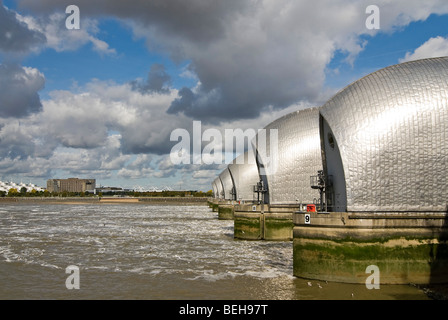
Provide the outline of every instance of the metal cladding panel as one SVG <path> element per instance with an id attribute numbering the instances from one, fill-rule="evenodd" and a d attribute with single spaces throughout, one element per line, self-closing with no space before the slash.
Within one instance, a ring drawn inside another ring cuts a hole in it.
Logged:
<path id="1" fill-rule="evenodd" d="M 223 199 L 223 187 L 222 182 L 219 176 L 217 176 L 219 177 L 215 179 L 216 183 L 217 193 L 217 198 L 219 199 Z"/>
<path id="2" fill-rule="evenodd" d="M 219 176 L 221 180 L 223 188 L 222 190 L 223 192 L 223 199 L 228 200 L 232 200 L 233 198 L 231 193 L 232 191 L 233 186 L 234 188 L 233 182 L 231 178 L 230 172 L 227 167 Z"/>
<path id="3" fill-rule="evenodd" d="M 347 211 L 447 211 L 448 187 L 448 57 L 443 57 L 409 62 L 385 68 L 369 75 L 355 82 L 338 93 L 321 108 L 321 115 L 330 126 L 339 149 L 346 183 Z"/>
<path id="4" fill-rule="evenodd" d="M 216 198 L 218 198 L 219 197 L 217 185 L 217 179 L 215 179 L 212 184 L 213 197 Z"/>
<path id="5" fill-rule="evenodd" d="M 319 199 L 319 193 L 316 189 L 312 189 L 310 183 L 310 177 L 317 175 L 318 170 L 322 170 L 322 157 L 320 145 L 319 124 L 319 108 L 315 107 L 290 113 L 274 121 L 265 127 L 266 133 L 266 150 L 257 145 L 257 158 L 259 162 L 259 172 L 263 179 L 268 184 L 268 203 L 275 204 L 313 203 L 314 199 Z M 272 133 L 271 129 L 277 129 L 278 138 L 277 150 L 273 149 L 271 144 L 276 142 L 271 140 Z M 263 170 L 267 164 L 270 164 L 268 170 Z M 258 133 L 256 138 L 260 138 L 260 133 Z"/>
<path id="6" fill-rule="evenodd" d="M 237 157 L 228 167 L 234 183 L 235 185 L 236 196 L 236 200 L 251 201 L 254 199 L 254 186 L 259 182 L 260 178 L 259 179 L 258 169 L 253 151 L 250 150 Z"/>

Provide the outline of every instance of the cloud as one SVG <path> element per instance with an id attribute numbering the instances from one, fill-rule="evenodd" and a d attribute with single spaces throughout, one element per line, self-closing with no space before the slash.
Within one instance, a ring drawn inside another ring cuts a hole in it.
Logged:
<path id="1" fill-rule="evenodd" d="M 148 74 L 148 78 L 146 82 L 144 82 L 137 80 L 132 81 L 131 84 L 132 88 L 139 91 L 143 93 L 150 93 L 154 92 L 161 93 L 166 93 L 170 90 L 168 88 L 171 77 L 169 75 L 166 71 L 164 65 L 158 63 L 151 65 L 150 70 Z"/>
<path id="2" fill-rule="evenodd" d="M 171 131 L 178 127 L 191 126 L 191 120 L 185 117 L 167 116 L 166 111 L 177 93 L 176 89 L 162 93 L 142 93 L 133 89 L 130 84 L 117 84 L 112 82 L 92 81 L 75 93 L 67 91 L 53 91 L 49 93 L 50 98 L 42 101 L 42 108 L 26 117 L 14 120 L 7 118 L 0 118 L 0 158 L 22 163 L 28 161 L 28 157 L 47 161 L 48 167 L 73 173 L 95 172 L 103 177 L 114 171 L 126 168 L 135 172 L 143 172 L 148 175 L 153 173 L 149 167 L 144 167 L 144 162 L 149 159 L 145 154 L 168 154 L 171 148 L 170 139 Z M 138 155 L 137 161 L 129 162 L 134 154 Z M 20 170 L 27 166 L 12 166 Z M 37 70 L 25 69 L 32 73 Z M 12 169 L 6 171 L 11 174 Z"/>
<path id="3" fill-rule="evenodd" d="M 0 130 L 0 149 L 2 157 L 12 159 L 26 159 L 30 155 L 34 155 L 34 145 L 32 141 L 32 137 L 29 133 L 22 129 L 20 123 L 17 121 L 10 121 L 5 124 L 3 124 Z"/>
<path id="4" fill-rule="evenodd" d="M 120 0 L 98 0 L 94 2 L 86 0 L 79 0 L 75 2 L 80 9 L 81 17 L 90 16 L 104 16 L 111 15 L 123 19 L 128 19 L 136 22 L 144 28 L 152 28 L 154 32 L 159 33 L 163 36 L 175 37 L 179 39 L 187 39 L 196 43 L 205 43 L 218 37 L 225 32 L 226 25 L 234 16 L 250 9 L 251 1 L 240 0 L 214 1 L 195 0 L 187 1 L 181 0 L 159 1 L 149 1 L 133 0 L 124 2 Z M 43 0 L 37 2 L 33 0 L 18 0 L 19 8 L 24 8 L 32 11 L 37 14 L 46 15 L 58 12 L 64 12 L 67 6 L 74 3 L 69 0 Z"/>
<path id="5" fill-rule="evenodd" d="M 303 101 L 310 101 L 316 104 L 324 102 L 321 94 L 325 79 L 325 69 L 337 50 L 345 54 L 347 63 L 352 63 L 365 46 L 365 40 L 360 40 L 361 35 L 374 35 L 379 32 L 391 32 L 414 21 L 426 19 L 430 14 L 448 12 L 447 4 L 442 1 L 414 2 L 404 1 L 378 1 L 381 12 L 381 31 L 369 31 L 365 26 L 366 15 L 364 10 L 371 3 L 367 1 L 316 1 L 318 2 L 281 0 L 279 1 L 241 1 L 242 11 L 232 11 L 232 3 L 220 20 L 226 22 L 213 37 L 196 39 L 188 36 L 173 35 L 165 28 L 167 23 L 154 26 L 150 21 L 134 24 L 134 32 L 138 35 L 145 36 L 150 48 L 163 47 L 175 57 L 184 57 L 191 61 L 189 70 L 197 75 L 200 84 L 195 88 L 183 87 L 168 111 L 172 114 L 183 114 L 196 119 L 207 120 L 213 123 L 240 118 L 248 119 L 255 118 L 264 110 L 286 108 L 292 104 Z M 195 7 L 199 2 L 195 2 L 190 6 Z M 204 29 L 208 26 L 204 21 Z M 174 4 L 171 9 L 175 12 Z"/>
<path id="6" fill-rule="evenodd" d="M 17 174 L 22 174 L 27 177 L 38 177 L 47 176 L 50 174 L 51 170 L 47 160 L 43 159 L 37 159 L 30 157 L 24 159 L 5 157 L 0 159 L 0 170 L 2 178 L 10 176 L 17 176 Z"/>
<path id="7" fill-rule="evenodd" d="M 0 117 L 7 118 L 12 117 L 19 118 L 27 116 L 32 113 L 38 112 L 42 110 L 42 106 L 38 92 L 44 88 L 45 80 L 44 75 L 34 68 L 22 67 L 16 64 L 2 64 L 0 67 Z"/>
<path id="8" fill-rule="evenodd" d="M 45 36 L 40 32 L 29 29 L 27 25 L 18 19 L 16 13 L 3 6 L 0 1 L 0 51 L 7 54 L 25 54 L 30 52 L 34 48 L 43 44 L 46 40 Z"/>
<path id="9" fill-rule="evenodd" d="M 419 47 L 412 52 L 407 52 L 404 58 L 400 59 L 400 62 L 404 62 L 409 61 L 421 59 L 437 57 L 448 56 L 448 38 L 443 37 L 439 36 L 434 38 L 431 38 L 424 43 Z"/>
<path id="10" fill-rule="evenodd" d="M 94 177 L 103 181 L 114 179 L 127 179 L 142 184 L 140 181 L 164 181 L 163 185 L 178 186 L 173 184 L 172 180 L 181 178 L 191 188 L 201 190 L 209 190 L 209 177 L 214 176 L 224 169 L 225 164 L 202 164 L 176 165 L 171 162 L 169 153 L 176 142 L 170 142 L 170 133 L 177 128 L 184 128 L 191 133 L 192 119 L 176 115 L 167 115 L 166 111 L 177 95 L 177 91 L 173 89 L 165 93 L 144 93 L 134 90 L 129 83 L 121 84 L 102 81 L 93 81 L 80 88 L 78 92 L 54 91 L 50 93 L 50 98 L 42 101 L 43 107 L 41 112 L 32 114 L 26 118 L 13 120 L 0 119 L 0 173 L 4 176 L 42 177 L 46 179 L 54 176 L 63 177 L 77 176 L 82 177 Z M 226 128 L 259 129 L 283 114 L 307 106 L 299 105 L 282 110 L 270 110 L 262 113 L 260 117 L 249 121 L 245 120 L 226 122 L 220 126 L 202 125 L 202 131 L 214 127 L 224 134 Z"/>
<path id="11" fill-rule="evenodd" d="M 161 93 L 144 93 L 134 90 L 130 84 L 119 84 L 94 80 L 75 93 L 67 91 L 54 91 L 50 93 L 50 99 L 44 102 L 44 108 L 37 121 L 46 127 L 47 132 L 63 146 L 71 148 L 95 148 L 103 146 L 110 132 L 118 132 L 121 136 L 121 150 L 126 154 L 152 153 L 157 154 L 169 153 L 170 149 L 169 139 L 171 131 L 178 127 L 182 127 L 191 122 L 188 118 L 174 115 L 167 115 L 166 111 L 177 94 L 177 90 L 172 90 Z"/>
<path id="12" fill-rule="evenodd" d="M 175 61 L 185 60 L 190 61 L 188 71 L 198 77 L 198 86 L 194 88 L 180 88 L 179 95 L 168 110 L 171 115 L 183 115 L 213 123 L 242 118 L 246 119 L 255 118 L 264 110 L 286 108 L 292 104 L 308 101 L 317 104 L 323 103 L 321 94 L 325 81 L 326 68 L 337 50 L 345 55 L 347 63 L 352 63 L 365 46 L 365 40 L 361 40 L 361 35 L 374 35 L 379 32 L 391 32 L 414 21 L 426 19 L 431 13 L 441 14 L 448 12 L 448 4 L 443 0 L 432 0 L 423 2 L 418 0 L 394 1 L 380 0 L 375 4 L 381 9 L 381 30 L 368 30 L 365 25 L 367 7 L 372 2 L 341 0 L 330 1 L 252 0 L 212 1 L 197 0 L 187 1 L 180 0 L 166 1 L 132 1 L 106 0 L 94 1 L 81 0 L 77 2 L 83 17 L 113 16 L 130 25 L 136 37 L 144 38 L 150 50 L 168 53 Z M 19 0 L 20 7 L 47 14 L 67 5 L 69 1 L 46 0 L 42 1 Z M 155 78 L 150 81 L 141 83 L 137 85 L 141 91 L 155 86 L 160 89 L 164 79 Z"/>
<path id="13" fill-rule="evenodd" d="M 96 19 L 84 18 L 82 20 L 82 27 L 79 29 L 67 29 L 65 25 L 65 20 L 67 17 L 64 12 L 56 12 L 49 15 L 46 15 L 35 17 L 28 15 L 21 15 L 17 14 L 18 19 L 31 30 L 37 33 L 45 36 L 46 40 L 45 45 L 42 45 L 41 48 L 52 48 L 58 52 L 67 51 L 74 51 L 87 44 L 91 44 L 94 51 L 98 52 L 99 54 L 114 55 L 116 54 L 116 50 L 110 47 L 107 43 L 96 36 L 99 32 L 98 23 Z"/>
<path id="14" fill-rule="evenodd" d="M 75 93 L 66 91 L 53 92 L 50 99 L 42 102 L 42 112 L 24 112 L 30 116 L 16 131 L 33 139 L 16 149 L 11 149 L 13 141 L 3 140 L 5 151 L 12 150 L 8 159 L 25 163 L 27 151 L 37 156 L 38 145 L 44 146 L 38 158 L 44 169 L 49 163 L 68 171 L 96 172 L 106 177 L 116 170 L 121 177 L 137 178 L 141 176 L 171 177 L 180 174 L 188 176 L 192 181 L 202 181 L 217 168 L 197 165 L 174 166 L 166 155 L 170 150 L 169 135 L 174 128 L 184 128 L 191 132 L 192 119 L 203 120 L 203 129 L 213 126 L 221 131 L 227 128 L 261 128 L 281 115 L 305 106 L 317 106 L 326 101 L 324 84 L 328 66 L 337 52 L 343 54 L 348 64 L 353 63 L 368 41 L 367 35 L 374 36 L 378 33 L 392 33 L 414 21 L 423 21 L 432 14 L 448 14 L 448 3 L 444 0 L 378 0 L 375 4 L 381 9 L 381 30 L 368 30 L 365 25 L 366 17 L 365 9 L 372 1 L 333 0 L 329 1 L 274 0 L 237 0 L 221 1 L 199 0 L 144 1 L 138 0 L 122 1 L 118 0 L 76 1 L 81 13 L 82 25 L 78 33 L 66 30 L 63 26 L 65 7 L 73 2 L 68 0 L 18 0 L 18 8 L 34 15 L 17 16 L 27 30 L 46 37 L 46 46 L 58 51 L 75 50 L 90 43 L 96 51 L 106 54 L 115 54 L 108 44 L 100 39 L 100 19 L 112 17 L 131 28 L 136 38 L 144 39 L 150 52 L 167 54 L 176 62 L 189 63 L 182 75 L 197 80 L 196 87 L 170 88 L 170 77 L 162 65 L 152 65 L 146 79 L 139 79 L 123 84 L 92 81 Z M 413 52 L 406 55 L 405 59 L 412 59 L 430 52 L 444 53 L 446 38 L 433 38 Z M 29 40 L 24 48 L 35 46 L 42 42 Z M 147 154 L 160 155 L 157 159 L 142 157 Z M 5 134 L 15 129 L 4 124 Z M 37 133 L 43 127 L 46 132 Z"/>

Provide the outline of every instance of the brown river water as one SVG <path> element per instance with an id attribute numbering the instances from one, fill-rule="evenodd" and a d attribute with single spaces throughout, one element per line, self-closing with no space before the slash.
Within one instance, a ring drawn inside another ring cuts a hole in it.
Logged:
<path id="1" fill-rule="evenodd" d="M 343 284 L 297 278 L 293 276 L 292 242 L 246 241 L 233 239 L 233 221 L 219 220 L 216 213 L 206 206 L 164 206 L 133 204 L 93 204 L 89 205 L 27 204 L 5 204 L 0 206 L 0 300 L 72 300 L 76 299 L 101 300 L 274 300 L 428 300 L 427 294 L 412 285 L 381 285 L 379 289 L 367 289 L 365 285 Z M 78 272 L 72 272 L 69 266 L 75 266 Z M 79 287 L 68 288 L 76 283 Z"/>

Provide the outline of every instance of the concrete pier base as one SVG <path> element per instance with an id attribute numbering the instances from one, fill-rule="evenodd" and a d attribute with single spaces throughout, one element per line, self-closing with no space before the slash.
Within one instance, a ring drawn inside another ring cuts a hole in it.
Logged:
<path id="1" fill-rule="evenodd" d="M 234 205 L 237 203 L 235 200 L 211 199 L 208 203 L 209 207 L 211 208 L 213 212 L 218 212 L 218 219 L 223 220 L 233 220 Z"/>
<path id="2" fill-rule="evenodd" d="M 293 274 L 298 277 L 312 279 L 351 283 L 365 283 L 371 272 L 365 272 L 368 266 L 377 266 L 379 271 L 379 283 L 384 284 L 419 284 L 448 283 L 448 237 L 447 214 L 443 213 L 356 213 L 338 212 L 330 213 L 298 212 L 293 214 Z"/>
<path id="3" fill-rule="evenodd" d="M 211 208 L 213 212 L 218 212 L 219 204 L 219 200 L 217 199 L 212 199 L 208 201 L 208 205 L 210 209 Z"/>
<path id="4" fill-rule="evenodd" d="M 293 212 L 298 208 L 293 206 L 251 205 L 236 205 L 234 209 L 234 238 L 244 240 L 261 240 L 284 241 L 291 241 L 293 238 Z"/>
<path id="5" fill-rule="evenodd" d="M 218 206 L 218 219 L 223 220 L 233 220 L 234 218 L 234 205 L 230 204 L 223 204 Z"/>

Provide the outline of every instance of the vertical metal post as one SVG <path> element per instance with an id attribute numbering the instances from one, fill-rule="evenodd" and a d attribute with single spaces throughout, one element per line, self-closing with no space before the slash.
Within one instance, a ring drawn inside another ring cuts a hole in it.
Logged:
<path id="1" fill-rule="evenodd" d="M 327 182 L 327 178 L 322 170 L 319 170 L 317 176 L 311 176 L 310 179 L 311 184 L 311 188 L 315 189 L 319 189 L 320 197 L 320 204 L 319 211 L 326 211 L 327 213 L 328 209 L 327 202 L 325 198 L 326 192 Z"/>

